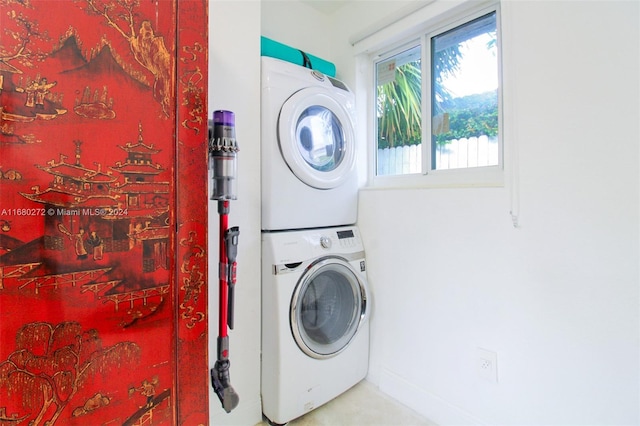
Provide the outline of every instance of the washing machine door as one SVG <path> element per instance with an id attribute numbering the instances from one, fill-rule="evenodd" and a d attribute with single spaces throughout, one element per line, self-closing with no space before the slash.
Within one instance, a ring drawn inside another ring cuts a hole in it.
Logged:
<path id="1" fill-rule="evenodd" d="M 291 171 L 305 184 L 318 189 L 331 189 L 337 187 L 347 179 L 355 164 L 355 145 L 353 123 L 350 115 L 344 102 L 339 102 L 327 89 L 320 87 L 309 87 L 296 92 L 286 101 L 281 109 L 278 121 L 278 139 L 283 157 Z"/>
<path id="2" fill-rule="evenodd" d="M 366 285 L 345 260 L 338 258 L 323 258 L 312 265 L 302 276 L 296 286 L 292 299 L 290 310 L 291 329 L 295 340 L 300 349 L 309 356 L 317 359 L 333 357 L 346 348 L 357 333 L 367 314 L 367 295 Z"/>

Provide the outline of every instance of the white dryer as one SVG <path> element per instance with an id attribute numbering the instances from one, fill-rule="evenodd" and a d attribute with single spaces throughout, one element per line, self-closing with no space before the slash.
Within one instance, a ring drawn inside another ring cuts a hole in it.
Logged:
<path id="1" fill-rule="evenodd" d="M 369 302 L 364 251 L 358 227 L 343 227 L 296 231 L 266 232 L 262 233 L 263 260 L 262 265 L 262 342 L 261 389 L 263 413 L 272 424 L 284 424 L 324 404 L 342 393 L 363 379 L 368 372 L 369 340 Z"/>
<path id="2" fill-rule="evenodd" d="M 262 106 L 261 137 L 262 230 L 282 230 L 347 225 L 356 223 L 357 205 L 357 176 L 355 170 L 354 95 L 344 83 L 317 71 L 274 58 L 262 57 Z"/>

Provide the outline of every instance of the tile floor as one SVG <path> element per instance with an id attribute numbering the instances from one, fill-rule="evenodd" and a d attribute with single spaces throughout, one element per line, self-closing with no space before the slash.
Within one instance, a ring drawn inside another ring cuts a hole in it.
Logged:
<path id="1" fill-rule="evenodd" d="M 382 393 L 373 385 L 366 381 L 362 381 L 346 392 L 328 403 L 305 415 L 288 423 L 288 426 L 437 426 L 409 408 Z M 263 422 L 255 426 L 269 426 L 268 422 L 263 417 Z"/>

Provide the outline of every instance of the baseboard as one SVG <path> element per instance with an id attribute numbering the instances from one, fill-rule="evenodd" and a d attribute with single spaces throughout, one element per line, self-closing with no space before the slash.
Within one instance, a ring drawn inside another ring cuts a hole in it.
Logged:
<path id="1" fill-rule="evenodd" d="M 420 388 L 403 378 L 388 370 L 383 368 L 380 375 L 379 389 L 384 393 L 395 399 L 417 412 L 431 421 L 441 426 L 476 426 L 485 425 L 486 423 L 435 395 Z"/>

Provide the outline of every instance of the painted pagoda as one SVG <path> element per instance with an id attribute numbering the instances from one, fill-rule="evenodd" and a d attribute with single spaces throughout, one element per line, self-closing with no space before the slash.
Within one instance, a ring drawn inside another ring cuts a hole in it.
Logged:
<path id="1" fill-rule="evenodd" d="M 0 290 L 9 279 L 16 279 L 21 289 L 32 287 L 37 294 L 43 287 L 58 287 L 64 285 L 79 286 L 82 292 L 91 291 L 100 299 L 114 303 L 116 311 L 121 303 L 128 302 L 128 308 L 133 311 L 137 301 L 141 300 L 142 308 L 136 308 L 135 312 L 148 311 L 148 300 L 154 300 L 154 306 L 162 302 L 165 294 L 169 291 L 169 252 L 171 243 L 169 210 L 170 182 L 157 180 L 165 170 L 153 157 L 161 151 L 144 142 L 142 126 L 139 124 L 138 141 L 117 146 L 126 153 L 126 158 L 105 169 L 98 162 L 89 167 L 82 161 L 82 141 L 74 141 L 75 150 L 73 162 L 64 155 L 36 167 L 52 177 L 48 187 L 33 186 L 30 193 L 20 193 L 26 198 L 43 206 L 44 235 L 0 256 Z"/>

